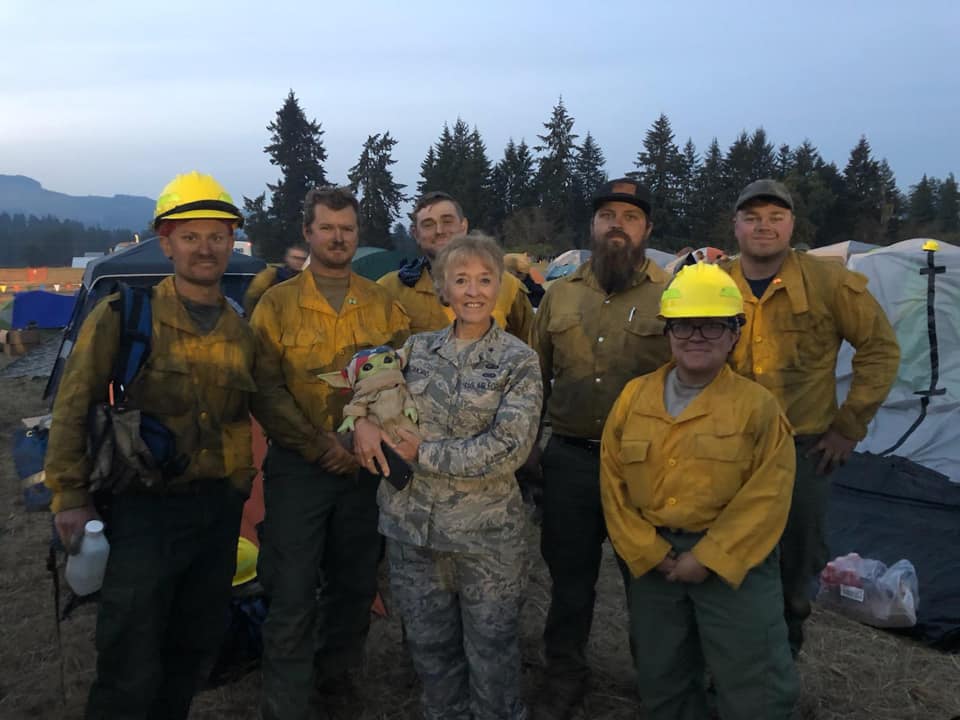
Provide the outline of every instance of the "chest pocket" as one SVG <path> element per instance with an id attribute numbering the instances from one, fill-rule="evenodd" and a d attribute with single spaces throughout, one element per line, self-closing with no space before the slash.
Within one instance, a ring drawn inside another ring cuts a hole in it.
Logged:
<path id="1" fill-rule="evenodd" d="M 490 368 L 483 364 L 463 369 L 459 384 L 459 395 L 451 411 L 449 431 L 456 437 L 469 437 L 488 430 L 492 425 L 500 406 L 509 370 L 503 367 Z"/>
<path id="2" fill-rule="evenodd" d="M 553 364 L 556 369 L 570 368 L 580 359 L 584 357 L 588 346 L 582 328 L 581 317 L 580 313 L 569 313 L 551 316 L 548 323 L 547 330 L 550 335 L 553 348 Z"/>
<path id="3" fill-rule="evenodd" d="M 632 321 L 628 321 L 624 326 L 623 341 L 623 358 L 628 362 L 632 363 L 635 374 L 643 374 L 651 372 L 668 360 L 669 356 L 669 346 L 664 331 L 664 322 L 655 318 L 637 316 Z"/>
<path id="4" fill-rule="evenodd" d="M 646 440 L 622 439 L 618 457 L 623 469 L 623 479 L 626 484 L 629 496 L 634 507 L 639 508 L 651 507 L 654 492 L 653 479 L 650 474 L 648 459 L 651 442 Z"/>
<path id="5" fill-rule="evenodd" d="M 235 368 L 231 368 L 221 374 L 215 384 L 220 396 L 218 400 L 220 417 L 226 422 L 234 422 L 244 420 L 249 412 L 249 396 L 256 391 L 256 384 L 248 371 Z"/>
<path id="6" fill-rule="evenodd" d="M 334 350 L 330 345 L 322 329 L 301 329 L 283 332 L 280 339 L 282 350 L 282 361 L 284 368 L 284 375 L 288 378 L 294 377 L 299 383 L 319 383 L 323 382 L 311 371 L 317 369 L 326 369 L 332 364 L 334 357 Z M 328 368 L 332 371 L 341 368 Z"/>
<path id="7" fill-rule="evenodd" d="M 838 343 L 834 326 L 829 318 L 816 316 L 811 312 L 795 315 L 791 314 L 784 318 L 778 329 L 780 337 L 780 356 L 783 360 L 783 368 L 804 370 L 825 365 L 831 366 L 835 361 L 835 354 Z"/>
<path id="8" fill-rule="evenodd" d="M 185 415 L 196 406 L 196 389 L 189 365 L 183 358 L 166 354 L 149 355 L 145 365 L 134 381 L 129 394 L 135 405 L 156 415 L 174 417 Z"/>
<path id="9" fill-rule="evenodd" d="M 747 478 L 751 462 L 753 445 L 751 438 L 741 434 L 732 433 L 727 435 L 711 434 L 698 434 L 693 437 L 692 454 L 696 460 L 698 480 L 705 488 L 709 488 L 709 495 L 719 507 L 725 506 L 737 493 Z"/>

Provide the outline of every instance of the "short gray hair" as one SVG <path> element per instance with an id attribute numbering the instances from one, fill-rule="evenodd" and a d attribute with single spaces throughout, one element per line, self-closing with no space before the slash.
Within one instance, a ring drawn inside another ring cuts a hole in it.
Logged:
<path id="1" fill-rule="evenodd" d="M 474 231 L 454 238 L 438 253 L 431 266 L 431 273 L 437 295 L 442 299 L 447 269 L 457 265 L 468 258 L 475 258 L 481 261 L 496 277 L 498 282 L 502 282 L 504 267 L 503 251 L 497 241 L 489 235 Z"/>

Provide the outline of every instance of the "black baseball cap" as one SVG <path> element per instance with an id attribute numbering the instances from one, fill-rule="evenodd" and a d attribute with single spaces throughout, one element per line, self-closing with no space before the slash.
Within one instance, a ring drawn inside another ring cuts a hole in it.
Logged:
<path id="1" fill-rule="evenodd" d="M 651 211 L 651 202 L 649 190 L 645 186 L 633 179 L 624 177 L 608 181 L 599 187 L 593 196 L 593 211 L 595 212 L 606 202 L 618 201 L 630 203 L 643 210 L 649 218 Z"/>

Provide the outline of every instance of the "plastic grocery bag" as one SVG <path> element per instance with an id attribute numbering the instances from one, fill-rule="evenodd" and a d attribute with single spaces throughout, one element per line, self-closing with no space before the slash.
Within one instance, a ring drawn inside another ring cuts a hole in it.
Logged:
<path id="1" fill-rule="evenodd" d="M 862 558 L 857 553 L 851 553 L 829 562 L 820 575 L 820 587 L 816 600 L 823 606 L 836 611 L 862 623 L 881 628 L 906 628 L 916 625 L 916 612 L 919 605 L 918 580 L 915 568 L 908 560 L 902 559 L 889 567 L 877 560 Z"/>

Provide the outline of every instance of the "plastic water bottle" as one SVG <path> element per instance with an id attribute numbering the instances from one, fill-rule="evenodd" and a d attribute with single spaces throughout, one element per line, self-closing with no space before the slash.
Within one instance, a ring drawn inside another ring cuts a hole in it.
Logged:
<path id="1" fill-rule="evenodd" d="M 101 588 L 104 576 L 110 548 L 107 540 L 103 533 L 104 525 L 101 520 L 89 520 L 85 526 L 85 530 L 79 553 L 68 556 L 65 571 L 65 579 L 77 596 L 85 596 L 96 592 Z"/>

